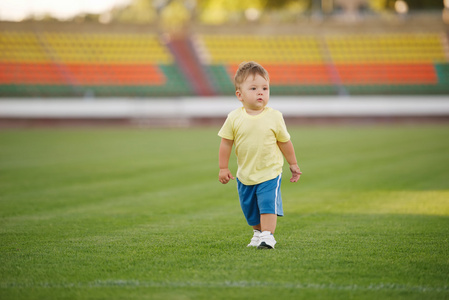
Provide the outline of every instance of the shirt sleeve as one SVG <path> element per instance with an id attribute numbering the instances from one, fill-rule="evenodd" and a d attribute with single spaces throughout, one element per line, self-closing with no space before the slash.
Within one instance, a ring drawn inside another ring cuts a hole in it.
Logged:
<path id="1" fill-rule="evenodd" d="M 218 135 L 219 136 L 226 139 L 230 140 L 234 140 L 234 132 L 232 126 L 232 122 L 230 117 L 229 114 L 225 122 L 219 132 Z"/>
<path id="2" fill-rule="evenodd" d="M 277 127 L 278 129 L 276 133 L 276 137 L 277 141 L 282 142 L 288 142 L 290 139 L 290 134 L 288 133 L 286 125 L 283 117 L 281 113 L 279 111 L 279 115 Z"/>

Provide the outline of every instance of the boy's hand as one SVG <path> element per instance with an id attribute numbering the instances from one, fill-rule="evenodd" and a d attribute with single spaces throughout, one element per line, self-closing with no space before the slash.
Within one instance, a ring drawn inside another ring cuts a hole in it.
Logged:
<path id="1" fill-rule="evenodd" d="M 300 175 L 303 173 L 300 170 L 299 166 L 296 164 L 292 165 L 290 165 L 290 169 L 292 173 L 292 178 L 291 176 L 290 182 L 296 182 L 300 179 Z"/>
<path id="2" fill-rule="evenodd" d="M 219 181 L 223 184 L 227 184 L 231 179 L 235 179 L 231 173 L 229 169 L 220 169 L 219 174 Z"/>

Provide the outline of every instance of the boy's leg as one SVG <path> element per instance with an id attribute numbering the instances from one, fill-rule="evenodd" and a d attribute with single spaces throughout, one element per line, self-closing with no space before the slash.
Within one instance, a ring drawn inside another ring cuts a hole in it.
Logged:
<path id="1" fill-rule="evenodd" d="M 272 232 L 270 233 L 274 234 L 276 228 L 277 220 L 277 215 L 275 214 L 262 214 L 260 215 L 261 219 L 260 229 L 262 232 L 267 231 Z"/>
<path id="2" fill-rule="evenodd" d="M 261 219 L 261 224 L 262 232 L 259 237 L 259 240 L 258 249 L 273 249 L 276 243 L 276 241 L 273 235 L 275 231 L 277 220 L 277 215 L 275 214 L 262 214 L 260 215 Z"/>
<path id="3" fill-rule="evenodd" d="M 280 195 L 281 175 L 278 176 L 278 177 L 260 184 L 257 194 L 258 198 L 258 203 L 261 214 L 260 215 L 261 231 L 260 238 L 260 242 L 257 249 L 272 249 L 275 247 L 276 241 L 273 235 L 275 231 L 277 223 L 277 217 L 283 215 L 281 193 Z"/>
<path id="4" fill-rule="evenodd" d="M 258 198 L 258 203 L 260 211 L 261 232 L 268 231 L 272 234 L 274 234 L 276 228 L 277 220 L 277 216 L 283 216 L 282 201 L 280 188 L 281 184 L 281 174 L 279 176 L 271 180 L 265 182 L 259 185 L 257 194 Z"/>
<path id="5" fill-rule="evenodd" d="M 260 216 L 260 212 L 258 206 L 256 192 L 256 186 L 247 186 L 241 183 L 237 177 L 237 182 L 239 198 L 242 210 L 248 223 L 253 229 L 253 236 L 250 243 L 249 242 L 248 247 L 257 247 L 259 244 L 259 237 L 261 233 Z M 256 223 L 258 225 L 252 225 Z"/>

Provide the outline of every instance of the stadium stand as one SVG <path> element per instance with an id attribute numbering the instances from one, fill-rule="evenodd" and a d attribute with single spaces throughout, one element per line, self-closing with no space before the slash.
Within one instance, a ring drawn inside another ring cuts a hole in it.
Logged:
<path id="1" fill-rule="evenodd" d="M 274 93 L 286 95 L 299 94 L 334 94 L 338 93 L 359 94 L 449 94 L 448 67 L 447 38 L 445 34 L 433 33 L 423 33 L 395 34 L 385 33 L 376 35 L 368 34 L 309 36 L 258 36 L 230 35 L 226 36 L 208 35 L 196 36 L 195 43 L 202 62 L 214 82 L 214 86 L 220 94 L 226 94 L 232 87 L 232 77 L 239 63 L 246 60 L 255 60 L 267 67 L 271 77 L 271 89 Z"/>
<path id="2" fill-rule="evenodd" d="M 167 96 L 191 94 L 192 90 L 186 79 L 177 66 L 171 54 L 155 34 L 140 34 L 88 33 L 24 31 L 0 31 L 0 96 L 20 96 L 43 97 L 60 96 L 106 96 L 110 97 L 119 96 Z"/>
<path id="3" fill-rule="evenodd" d="M 175 39 L 162 38 L 156 30 L 150 31 L 143 27 L 138 30 L 118 30 L 114 27 L 95 26 L 80 30 L 79 26 L 67 24 L 63 26 L 45 25 L 8 24 L 0 27 L 0 97 L 144 97 L 214 95 L 233 95 L 233 75 L 239 63 L 243 61 L 254 60 L 264 65 L 270 73 L 272 93 L 278 95 L 346 95 L 449 94 L 449 51 L 447 34 L 440 30 L 410 30 L 406 32 L 347 32 L 323 31 L 316 33 L 291 31 L 284 35 L 229 32 L 206 33 L 200 31 L 193 35 Z"/>

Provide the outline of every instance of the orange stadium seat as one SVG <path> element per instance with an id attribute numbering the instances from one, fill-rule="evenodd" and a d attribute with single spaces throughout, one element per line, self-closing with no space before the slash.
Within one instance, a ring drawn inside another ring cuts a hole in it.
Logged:
<path id="1" fill-rule="evenodd" d="M 263 66 L 269 71 L 270 81 L 272 85 L 324 85 L 332 83 L 327 66 L 323 64 L 319 65 L 318 64 L 312 65 L 307 64 L 301 65 L 275 65 L 267 64 Z M 235 73 L 239 65 L 233 65 L 228 68 L 228 72 L 230 75 Z"/>

